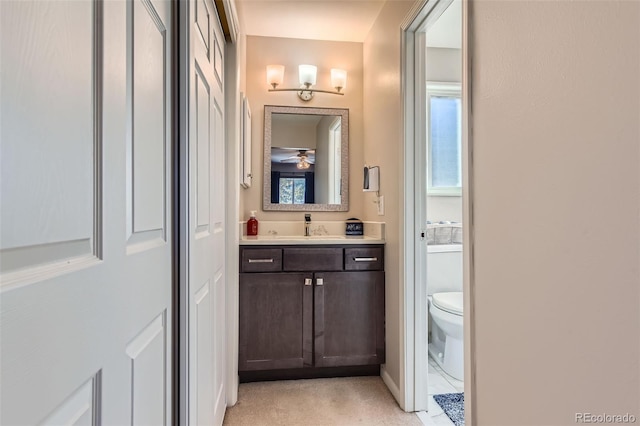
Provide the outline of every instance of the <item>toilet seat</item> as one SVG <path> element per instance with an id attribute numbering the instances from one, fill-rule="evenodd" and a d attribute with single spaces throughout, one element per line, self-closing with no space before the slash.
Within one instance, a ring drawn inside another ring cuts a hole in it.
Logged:
<path id="1" fill-rule="evenodd" d="M 432 301 L 434 305 L 438 308 L 442 310 L 450 313 L 456 315 L 463 316 L 463 292 L 443 292 L 441 293 L 436 293 L 432 295 Z"/>

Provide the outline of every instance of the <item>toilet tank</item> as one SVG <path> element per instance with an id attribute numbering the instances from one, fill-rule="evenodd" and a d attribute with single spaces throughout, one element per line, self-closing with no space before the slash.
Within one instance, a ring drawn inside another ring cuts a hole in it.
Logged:
<path id="1" fill-rule="evenodd" d="M 462 244 L 444 244 L 440 245 L 427 245 L 427 291 L 428 295 L 440 292 L 463 291 L 463 284 L 462 280 L 463 270 Z"/>

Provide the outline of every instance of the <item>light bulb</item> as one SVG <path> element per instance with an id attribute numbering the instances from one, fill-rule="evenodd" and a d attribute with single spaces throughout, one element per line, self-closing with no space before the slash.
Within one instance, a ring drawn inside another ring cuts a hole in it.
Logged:
<path id="1" fill-rule="evenodd" d="M 301 160 L 303 161 L 298 162 L 296 166 L 299 169 L 309 169 L 310 165 L 310 163 L 305 160 Z"/>
<path id="2" fill-rule="evenodd" d="M 279 85 L 283 84 L 284 68 L 286 68 L 282 65 L 267 65 L 267 83 L 275 89 Z"/>
<path id="3" fill-rule="evenodd" d="M 316 84 L 317 67 L 313 65 L 299 65 L 299 81 L 301 85 L 312 86 Z"/>
<path id="4" fill-rule="evenodd" d="M 339 92 L 346 87 L 347 74 L 346 70 L 340 69 L 331 69 L 331 76 L 332 86 Z"/>

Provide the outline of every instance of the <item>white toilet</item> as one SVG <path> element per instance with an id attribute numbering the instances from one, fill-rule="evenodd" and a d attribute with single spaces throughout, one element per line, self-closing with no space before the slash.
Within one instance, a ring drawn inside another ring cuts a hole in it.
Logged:
<path id="1" fill-rule="evenodd" d="M 456 379 L 463 381 L 464 377 L 463 318 L 462 263 L 462 246 L 441 246 L 436 245 L 428 247 L 427 274 L 427 289 L 429 296 L 429 301 L 428 305 L 430 318 L 431 336 L 428 347 L 431 356 L 445 372 Z"/>

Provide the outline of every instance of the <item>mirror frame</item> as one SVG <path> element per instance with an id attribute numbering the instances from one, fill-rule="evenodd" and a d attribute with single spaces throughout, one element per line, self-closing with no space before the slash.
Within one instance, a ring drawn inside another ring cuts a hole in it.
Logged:
<path id="1" fill-rule="evenodd" d="M 264 150 L 263 179 L 263 210 L 268 211 L 348 211 L 349 169 L 349 110 L 342 108 L 329 108 L 297 107 L 264 105 L 264 133 L 263 146 Z M 271 203 L 271 174 L 272 120 L 272 114 L 328 115 L 341 117 L 341 151 L 342 155 L 341 170 L 341 204 L 279 204 Z"/>

